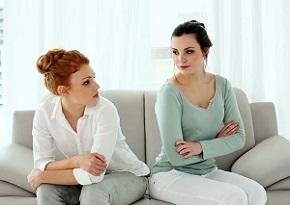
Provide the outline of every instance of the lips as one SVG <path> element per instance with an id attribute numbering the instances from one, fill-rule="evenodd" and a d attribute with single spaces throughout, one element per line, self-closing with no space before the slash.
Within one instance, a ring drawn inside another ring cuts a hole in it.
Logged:
<path id="1" fill-rule="evenodd" d="M 191 66 L 187 65 L 181 65 L 180 67 L 181 69 L 185 69 Z"/>
<path id="2" fill-rule="evenodd" d="M 96 98 L 99 97 L 99 93 L 97 93 L 92 97 Z"/>

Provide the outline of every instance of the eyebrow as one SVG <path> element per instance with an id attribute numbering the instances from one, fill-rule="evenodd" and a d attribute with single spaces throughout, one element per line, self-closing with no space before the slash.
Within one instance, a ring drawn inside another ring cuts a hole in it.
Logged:
<path id="1" fill-rule="evenodd" d="M 89 76 L 82 78 L 82 81 L 86 79 L 90 79 L 95 77 L 95 74 L 92 75 L 94 76 Z"/>
<path id="2" fill-rule="evenodd" d="M 192 48 L 194 49 L 196 47 L 188 47 L 183 50 L 193 49 Z M 171 49 L 173 50 L 177 50 L 179 49 L 173 48 Z"/>

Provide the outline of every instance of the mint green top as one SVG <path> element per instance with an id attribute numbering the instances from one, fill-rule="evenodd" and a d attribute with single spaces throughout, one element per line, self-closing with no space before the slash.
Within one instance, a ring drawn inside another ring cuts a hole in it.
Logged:
<path id="1" fill-rule="evenodd" d="M 155 106 L 155 110 L 162 142 L 161 152 L 157 158 L 153 168 L 152 173 L 167 171 L 173 169 L 192 174 L 202 175 L 208 173 L 216 167 L 216 162 L 214 158 L 231 153 L 240 149 L 245 145 L 245 132 L 243 122 L 238 107 L 234 91 L 228 80 L 218 75 L 215 75 L 216 82 L 215 93 L 209 104 L 208 108 L 203 108 L 193 104 L 189 101 L 178 87 L 172 83 L 167 82 L 162 86 L 157 95 L 157 100 Z M 175 143 L 178 140 L 193 141 L 199 141 L 203 150 L 202 154 L 186 158 L 176 152 Z M 240 127 L 237 133 L 226 137 L 218 138 L 216 136 L 223 126 L 231 120 L 238 122 Z"/>

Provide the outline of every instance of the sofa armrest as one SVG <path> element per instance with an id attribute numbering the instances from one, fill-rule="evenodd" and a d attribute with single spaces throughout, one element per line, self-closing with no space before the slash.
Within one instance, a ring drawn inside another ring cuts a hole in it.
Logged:
<path id="1" fill-rule="evenodd" d="M 15 144 L 10 144 L 0 149 L 0 180 L 8 182 L 12 184 L 14 184 L 30 192 L 33 192 L 30 186 L 27 181 L 27 176 L 30 172 L 33 167 L 33 153 L 31 149 L 21 145 Z"/>
<path id="2" fill-rule="evenodd" d="M 273 136 L 265 140 L 260 143 L 243 155 L 234 163 L 231 170 L 235 172 L 259 182 L 262 186 L 267 187 L 281 180 L 290 176 L 290 141 L 280 136 Z"/>

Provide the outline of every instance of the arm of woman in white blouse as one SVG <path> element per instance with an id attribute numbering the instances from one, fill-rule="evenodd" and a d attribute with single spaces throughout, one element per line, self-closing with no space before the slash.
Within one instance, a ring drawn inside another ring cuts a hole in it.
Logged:
<path id="1" fill-rule="evenodd" d="M 73 168 L 75 164 L 70 161 L 64 161 L 57 163 L 52 164 L 50 168 L 54 165 L 54 168 L 62 166 L 67 163 L 67 167 L 71 166 L 72 168 L 65 169 L 61 170 L 50 170 L 46 168 L 45 171 L 34 169 L 27 177 L 30 184 L 35 190 L 41 183 L 58 184 L 69 185 L 76 184 L 89 185 L 87 184 L 97 183 L 103 180 L 105 172 L 102 172 L 99 176 L 95 176 L 80 168 Z M 99 117 L 97 121 L 98 125 L 98 129 L 94 137 L 94 143 L 91 152 L 96 153 L 103 155 L 107 164 L 110 162 L 117 140 L 118 130 L 120 123 L 119 117 L 116 109 L 113 104 L 106 104 L 100 112 Z"/>
<path id="2" fill-rule="evenodd" d="M 97 176 L 103 173 L 105 170 L 107 166 L 104 156 L 100 154 L 96 153 L 87 153 L 85 154 L 77 155 L 68 159 L 53 161 L 50 162 L 46 165 L 45 170 L 60 170 L 67 169 L 80 168 L 88 172 L 93 175 Z"/>
<path id="3" fill-rule="evenodd" d="M 97 121 L 97 131 L 94 136 L 94 142 L 90 152 L 94 153 L 98 153 L 104 156 L 108 165 L 110 163 L 117 141 L 119 131 L 120 127 L 120 121 L 119 116 L 117 110 L 114 105 L 110 102 L 106 102 L 100 109 Z M 87 172 L 80 168 L 76 168 L 72 171 L 77 181 L 82 185 L 86 185 L 99 182 L 103 180 L 105 172 L 104 172 L 97 176 L 95 176 Z"/>

